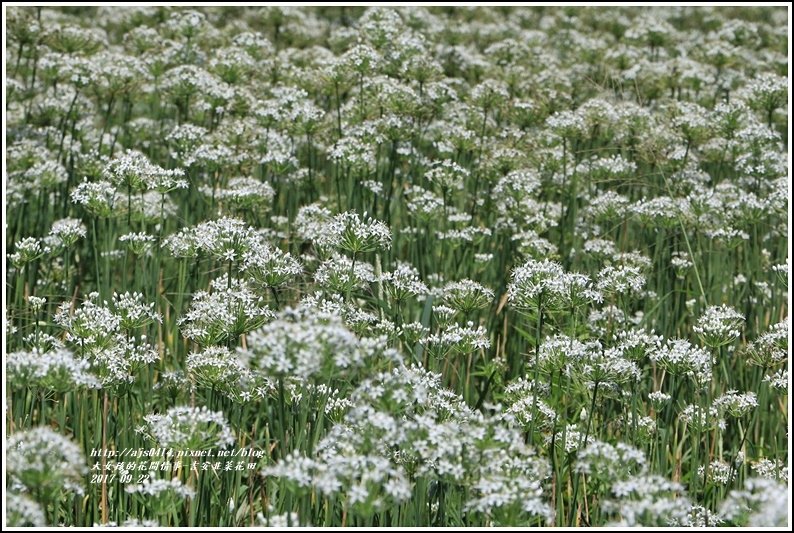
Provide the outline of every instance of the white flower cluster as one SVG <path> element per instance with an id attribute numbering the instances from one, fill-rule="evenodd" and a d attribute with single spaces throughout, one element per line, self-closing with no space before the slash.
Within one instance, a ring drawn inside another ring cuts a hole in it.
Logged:
<path id="1" fill-rule="evenodd" d="M 620 442 L 615 445 L 595 440 L 590 442 L 577 454 L 576 471 L 607 482 L 613 482 L 617 480 L 625 480 L 633 476 L 637 476 L 646 472 L 647 461 L 644 453 L 630 445 Z"/>
<path id="2" fill-rule="evenodd" d="M 713 401 L 713 406 L 729 416 L 738 418 L 747 415 L 757 408 L 758 402 L 756 394 L 751 392 L 741 394 L 733 390 L 727 392 Z"/>
<path id="3" fill-rule="evenodd" d="M 72 352 L 64 348 L 56 348 L 44 351 L 35 347 L 27 351 L 18 351 L 6 354 L 6 377 L 10 382 L 35 387 L 64 392 L 82 387 L 91 388 L 100 388 L 100 382 L 90 371 L 90 362 L 75 357 Z"/>
<path id="4" fill-rule="evenodd" d="M 39 427 L 12 434 L 6 441 L 6 471 L 10 478 L 19 482 L 29 491 L 35 491 L 52 495 L 60 491 L 73 492 L 82 495 L 84 491 L 84 476 L 88 471 L 83 453 L 79 446 L 69 439 L 47 427 Z"/>
<path id="5" fill-rule="evenodd" d="M 235 280 L 230 283 L 225 275 L 212 281 L 210 291 L 198 291 L 194 295 L 189 308 L 179 320 L 180 329 L 185 337 L 203 346 L 215 345 L 236 341 L 239 336 L 254 330 L 274 318 L 274 313 L 266 307 L 263 297 L 255 293 L 248 282 Z"/>
<path id="6" fill-rule="evenodd" d="M 209 346 L 198 352 L 191 352 L 186 359 L 186 369 L 198 385 L 224 392 L 235 398 L 238 394 L 243 394 L 253 380 L 253 376 L 239 356 L 225 347 Z"/>
<path id="7" fill-rule="evenodd" d="M 48 244 L 52 245 L 56 244 L 64 248 L 68 248 L 72 246 L 81 238 L 86 237 L 86 227 L 80 220 L 73 218 L 66 218 L 54 221 L 48 236 Z"/>
<path id="8" fill-rule="evenodd" d="M 789 323 L 788 318 L 782 322 L 775 324 L 766 332 L 761 335 L 750 344 L 746 349 L 746 353 L 751 364 L 767 368 L 773 368 L 781 365 L 788 359 L 788 345 Z"/>
<path id="9" fill-rule="evenodd" d="M 6 515 L 7 525 L 11 527 L 41 527 L 46 526 L 46 522 L 44 513 L 40 505 L 26 495 L 10 492 L 5 495 Z"/>
<path id="10" fill-rule="evenodd" d="M 720 512 L 723 517 L 732 524 L 739 526 L 760 527 L 780 526 L 785 527 L 788 522 L 789 493 L 786 486 L 778 481 L 760 478 L 752 478 L 745 480 L 743 489 L 731 491 L 720 507 Z"/>
<path id="11" fill-rule="evenodd" d="M 167 170 L 152 163 L 142 153 L 132 150 L 128 150 L 122 154 L 110 160 L 103 170 L 103 177 L 116 186 L 124 185 L 131 191 L 152 190 L 162 193 L 177 189 L 183 189 L 188 187 L 188 182 L 180 177 L 184 175 L 184 170 L 180 169 Z"/>
<path id="12" fill-rule="evenodd" d="M 549 260 L 539 261 L 531 260 L 513 271 L 510 285 L 508 287 L 508 294 L 511 302 L 518 308 L 525 309 L 540 308 L 546 305 L 543 300 L 558 298 L 564 296 L 564 288 L 563 281 L 564 272 L 560 264 Z"/>
<path id="13" fill-rule="evenodd" d="M 789 467 L 782 461 L 778 459 L 774 460 L 766 459 L 761 459 L 751 464 L 752 469 L 762 478 L 788 483 L 789 477 Z"/>
<path id="14" fill-rule="evenodd" d="M 452 308 L 464 314 L 468 314 L 475 310 L 487 307 L 491 302 L 494 297 L 494 291 L 472 280 L 465 279 L 457 282 L 451 282 L 444 286 L 443 291 L 443 301 Z"/>
<path id="15" fill-rule="evenodd" d="M 672 374 L 691 376 L 699 385 L 709 382 L 712 377 L 712 356 L 705 350 L 694 346 L 688 341 L 684 339 L 668 339 L 662 346 L 649 354 L 650 359 Z"/>
<path id="16" fill-rule="evenodd" d="M 114 294 L 113 303 L 98 304 L 98 294 L 93 292 L 81 306 L 73 310 L 70 303 L 66 302 L 60 306 L 54 316 L 55 323 L 66 331 L 66 341 L 76 347 L 75 351 L 91 363 L 91 367 L 97 374 L 103 386 L 115 387 L 133 383 L 136 374 L 142 367 L 158 360 L 160 355 L 153 346 L 147 343 L 145 336 L 136 337 L 130 334 L 151 323 L 161 321 L 160 315 L 154 310 L 154 304 L 143 304 L 141 294 Z"/>
<path id="17" fill-rule="evenodd" d="M 363 253 L 378 250 L 389 249 L 391 245 L 391 232 L 388 226 L 382 222 L 371 218 L 362 219 L 357 213 L 345 212 L 339 214 L 328 220 L 322 232 L 317 239 L 317 245 L 335 248 L 355 254 Z"/>
<path id="18" fill-rule="evenodd" d="M 225 448 L 235 443 L 234 436 L 222 412 L 212 412 L 205 406 L 199 407 L 178 406 L 168 409 L 165 414 L 149 414 L 144 417 L 145 424 L 137 430 L 157 442 L 159 446 L 185 450 L 202 450 L 216 448 Z M 156 483 L 153 487 L 161 486 Z"/>
<path id="19" fill-rule="evenodd" d="M 476 326 L 470 321 L 464 326 L 453 324 L 443 329 L 437 333 L 433 333 L 426 338 L 422 342 L 428 352 L 435 358 L 442 359 L 451 353 L 456 354 L 467 354 L 490 347 L 490 341 L 487 330 L 482 326 Z"/>
<path id="20" fill-rule="evenodd" d="M 131 232 L 119 236 L 118 240 L 126 246 L 133 253 L 140 256 L 146 253 L 157 239 L 155 236 L 142 232 Z"/>
<path id="21" fill-rule="evenodd" d="M 736 310 L 725 305 L 708 307 L 693 328 L 693 330 L 700 335 L 706 345 L 714 348 L 728 344 L 740 336 L 741 332 L 740 328 L 745 320 L 744 316 Z"/>
<path id="22" fill-rule="evenodd" d="M 310 309 L 298 310 L 287 311 L 265 326 L 249 335 L 248 342 L 251 364 L 273 378 L 289 377 L 305 381 L 320 375 L 336 375 L 364 366 L 368 353 L 361 345 L 358 338 L 342 324 L 340 319 L 333 315 L 313 314 Z"/>
<path id="23" fill-rule="evenodd" d="M 687 523 L 692 503 L 684 495 L 684 488 L 681 484 L 670 481 L 658 475 L 646 474 L 641 474 L 613 484 L 612 490 L 615 500 L 604 503 L 604 509 L 615 513 L 619 518 L 610 524 L 615 527 L 659 526 L 666 527 L 673 523 Z"/>
<path id="24" fill-rule="evenodd" d="M 705 464 L 698 467 L 698 475 L 702 477 L 707 477 L 706 482 L 718 485 L 727 485 L 734 481 L 736 476 L 736 469 L 723 461 L 718 460 L 708 463 L 708 470 L 707 472 Z"/>
<path id="25" fill-rule="evenodd" d="M 269 208 L 275 194 L 274 190 L 270 184 L 248 177 L 237 177 L 229 179 L 225 188 L 216 189 L 209 186 L 202 186 L 199 190 L 205 195 L 221 203 L 227 203 L 235 209 L 248 209 L 261 208 L 265 209 Z"/>
<path id="26" fill-rule="evenodd" d="M 543 481 L 548 474 L 548 465 L 521 442 L 517 432 L 475 413 L 455 394 L 440 387 L 439 376 L 413 367 L 397 367 L 392 371 L 364 380 L 352 395 L 353 406 L 346 416 L 344 424 L 336 426 L 319 444 L 316 458 L 293 455 L 272 467 L 264 468 L 263 475 L 283 478 L 302 488 L 314 487 L 324 494 L 345 493 L 349 502 L 359 507 L 381 508 L 388 502 L 405 502 L 412 495 L 408 471 L 438 479 L 470 484 L 472 495 L 466 504 L 466 508 L 494 515 L 511 510 L 549 520 L 550 509 L 543 499 Z"/>
<path id="27" fill-rule="evenodd" d="M 422 281 L 416 268 L 404 262 L 399 262 L 391 272 L 386 272 L 382 274 L 381 279 L 385 284 L 385 289 L 396 301 L 400 302 L 412 297 L 412 298 L 423 296 L 429 292 L 427 285 Z"/>

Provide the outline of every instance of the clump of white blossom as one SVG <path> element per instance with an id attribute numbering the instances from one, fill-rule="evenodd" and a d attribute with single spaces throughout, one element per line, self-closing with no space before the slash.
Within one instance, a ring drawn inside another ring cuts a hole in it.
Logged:
<path id="1" fill-rule="evenodd" d="M 144 417 L 144 425 L 138 428 L 139 432 L 154 440 L 159 446 L 185 450 L 201 450 L 219 448 L 225 448 L 232 445 L 235 441 L 233 433 L 223 413 L 211 411 L 205 406 L 199 407 L 178 406 L 169 409 L 163 414 L 149 414 Z"/>

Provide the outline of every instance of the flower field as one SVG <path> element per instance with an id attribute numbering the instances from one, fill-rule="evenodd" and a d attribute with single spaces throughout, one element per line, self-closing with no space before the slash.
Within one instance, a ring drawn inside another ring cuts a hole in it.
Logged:
<path id="1" fill-rule="evenodd" d="M 246 7 L 7 7 L 5 69 L 5 500 L 7 525 L 95 526 L 785 526 L 789 524 L 789 25 L 787 8 L 549 7 L 482 8 Z"/>

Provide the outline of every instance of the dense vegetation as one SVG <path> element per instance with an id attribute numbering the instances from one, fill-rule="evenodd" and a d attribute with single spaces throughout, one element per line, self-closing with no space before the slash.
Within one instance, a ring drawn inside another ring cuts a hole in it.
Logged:
<path id="1" fill-rule="evenodd" d="M 784 8 L 403 8 L 182 8 L 8 8 L 6 31 L 6 405 L 8 522 L 13 525 L 134 525 L 195 526 L 297 525 L 455 526 L 472 525 L 786 525 L 788 521 L 788 21 Z M 158 447 L 176 454 L 142 456 Z"/>

